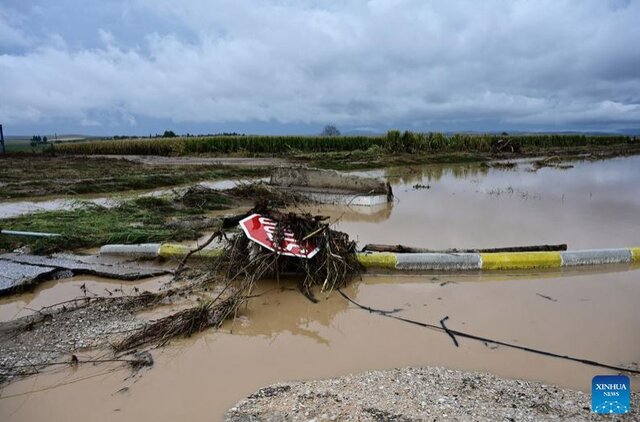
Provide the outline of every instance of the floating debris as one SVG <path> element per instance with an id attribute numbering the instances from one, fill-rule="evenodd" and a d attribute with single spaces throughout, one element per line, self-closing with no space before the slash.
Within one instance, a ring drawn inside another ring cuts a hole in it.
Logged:
<path id="1" fill-rule="evenodd" d="M 219 328 L 228 317 L 235 314 L 245 299 L 241 293 L 237 292 L 226 299 L 221 301 L 207 301 L 199 305 L 159 319 L 145 326 L 114 345 L 114 351 L 120 352 L 134 349 L 151 344 L 161 345 L 176 337 L 186 337 L 210 327 Z"/>
<path id="2" fill-rule="evenodd" d="M 547 167 L 555 168 L 560 169 L 570 169 L 574 167 L 573 165 L 566 163 L 565 159 L 561 157 L 557 156 L 548 157 L 543 159 L 534 161 L 532 164 L 531 172 L 532 170 L 534 172 L 542 168 Z"/>
<path id="3" fill-rule="evenodd" d="M 203 287 L 215 283 L 219 292 L 216 297 L 206 299 L 196 306 L 181 311 L 152 322 L 116 343 L 114 347 L 116 352 L 123 352 L 149 345 L 161 345 L 176 337 L 186 337 L 210 327 L 219 328 L 225 320 L 235 315 L 251 295 L 253 289 L 258 281 L 265 278 L 278 279 L 283 275 L 300 277 L 299 289 L 306 297 L 315 302 L 313 288 L 319 288 L 324 292 L 345 286 L 350 279 L 361 272 L 357 257 L 356 243 L 350 240 L 347 234 L 331 229 L 324 217 L 278 211 L 270 208 L 268 202 L 257 205 L 241 219 L 237 218 L 231 220 L 241 222 L 253 219 L 265 235 L 261 243 L 252 240 L 244 230 L 229 235 L 224 231 L 216 232 L 209 242 L 216 241 L 224 245 L 224 251 L 209 269 L 211 276 L 199 284 Z M 291 244 L 297 245 L 297 254 L 292 253 Z M 301 253 L 304 249 L 306 256 Z"/>

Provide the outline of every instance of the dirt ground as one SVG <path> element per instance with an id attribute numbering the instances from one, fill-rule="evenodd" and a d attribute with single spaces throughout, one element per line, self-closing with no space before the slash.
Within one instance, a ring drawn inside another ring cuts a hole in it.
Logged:
<path id="1" fill-rule="evenodd" d="M 182 157 L 152 156 L 132 155 L 93 155 L 88 157 L 122 159 L 133 162 L 157 166 L 176 165 L 180 166 L 185 165 L 218 165 L 237 166 L 242 167 L 246 166 L 251 167 L 275 167 L 287 164 L 291 162 L 283 158 L 269 157 L 227 157 L 229 156 L 213 157 L 209 156 L 201 157 L 186 156 Z"/>
<path id="2" fill-rule="evenodd" d="M 257 166 L 257 160 L 246 162 L 241 159 L 222 159 L 172 158 L 150 157 L 138 160 L 133 157 L 121 158 L 110 156 L 103 157 L 67 156 L 50 156 L 43 154 L 0 157 L 0 200 L 7 200 L 15 198 L 51 196 L 77 196 L 83 194 L 90 194 L 144 190 L 182 185 L 196 182 L 264 176 L 268 173 L 265 167 Z M 274 164 L 274 160 L 267 160 L 268 165 Z"/>

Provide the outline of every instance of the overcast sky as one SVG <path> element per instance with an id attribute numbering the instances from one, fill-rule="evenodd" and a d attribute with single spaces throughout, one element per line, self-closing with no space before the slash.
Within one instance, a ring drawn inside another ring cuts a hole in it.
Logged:
<path id="1" fill-rule="evenodd" d="M 0 9 L 0 121 L 8 134 L 61 133 L 113 134 L 147 134 L 172 129 L 178 132 L 317 133 L 328 122 L 345 131 L 358 130 L 384 131 L 390 128 L 422 130 L 621 130 L 640 127 L 640 0 L 394 0 L 345 0 L 341 1 L 245 0 L 1 0 Z"/>

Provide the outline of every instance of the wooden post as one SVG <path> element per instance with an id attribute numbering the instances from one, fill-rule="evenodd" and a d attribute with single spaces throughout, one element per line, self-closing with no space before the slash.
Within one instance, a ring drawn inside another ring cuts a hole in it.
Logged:
<path id="1" fill-rule="evenodd" d="M 497 253 L 520 252 L 532 252 L 555 251 L 567 251 L 567 244 L 547 245 L 517 246 L 513 247 L 507 247 L 483 249 L 458 249 L 436 250 L 399 245 L 368 244 L 361 250 L 364 252 L 368 251 L 373 252 L 409 253 Z"/>
<path id="2" fill-rule="evenodd" d="M 6 153 L 4 138 L 3 133 L 2 124 L 0 124 L 0 143 L 2 147 L 2 150 L 3 154 L 7 154 Z"/>

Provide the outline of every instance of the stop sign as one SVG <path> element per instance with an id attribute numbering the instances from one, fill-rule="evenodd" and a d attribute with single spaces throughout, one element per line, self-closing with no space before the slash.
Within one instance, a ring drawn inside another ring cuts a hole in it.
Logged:
<path id="1" fill-rule="evenodd" d="M 318 252 L 319 248 L 309 242 L 303 242 L 302 245 L 297 242 L 292 232 L 288 230 L 284 230 L 284 239 L 277 249 L 273 242 L 274 233 L 276 232 L 277 222 L 259 214 L 252 214 L 239 222 L 240 226 L 248 238 L 266 248 L 279 254 L 290 256 L 305 258 L 311 258 Z"/>

